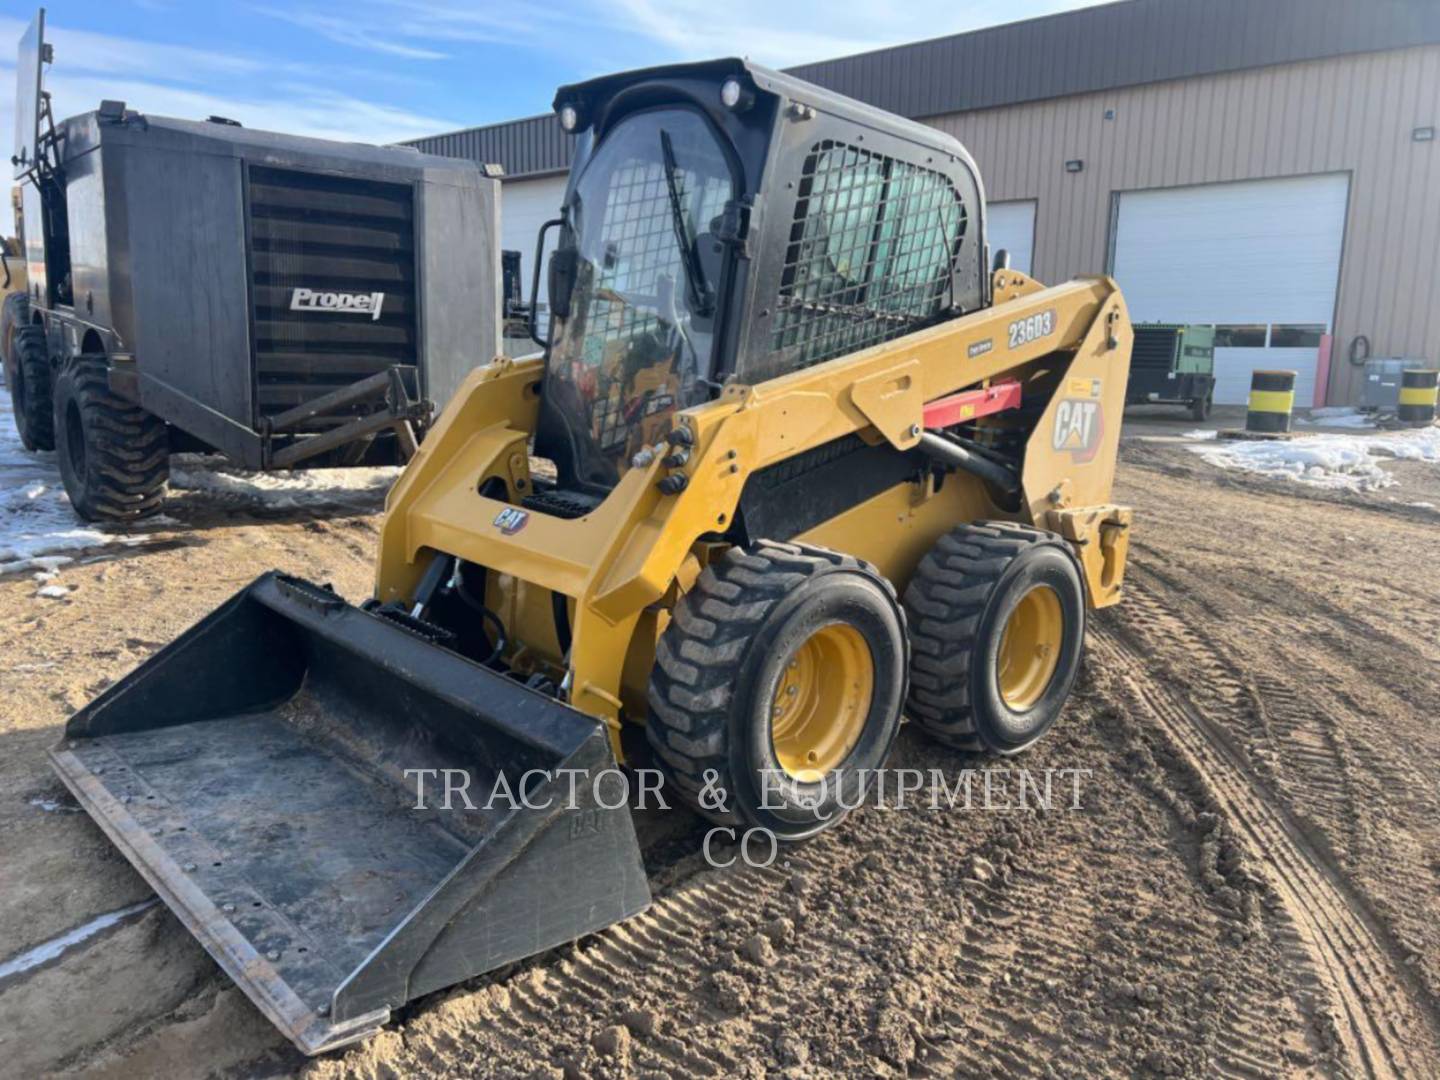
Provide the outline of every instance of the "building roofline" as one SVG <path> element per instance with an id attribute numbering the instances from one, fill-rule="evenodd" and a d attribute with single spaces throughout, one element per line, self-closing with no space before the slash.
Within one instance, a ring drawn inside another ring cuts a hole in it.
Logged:
<path id="1" fill-rule="evenodd" d="M 1440 44 L 1440 3 L 1430 0 L 1142 0 L 1116 1 L 789 67 L 783 73 L 910 119 L 1000 107 L 1122 88 L 1430 44 Z M 430 152 L 501 164 L 511 178 L 562 171 L 568 167 L 571 139 L 562 133 L 552 114 L 547 113 L 408 141 Z"/>

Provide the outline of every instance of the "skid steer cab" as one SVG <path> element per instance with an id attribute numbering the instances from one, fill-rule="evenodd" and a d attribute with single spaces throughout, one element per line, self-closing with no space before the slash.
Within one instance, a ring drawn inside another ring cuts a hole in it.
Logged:
<path id="1" fill-rule="evenodd" d="M 654 762 L 667 780 L 664 793 L 728 827 L 762 828 L 790 842 L 837 824 L 885 759 L 904 715 L 939 742 L 967 751 L 1022 752 L 1055 722 L 1077 676 L 1087 611 L 1120 599 L 1131 512 L 1109 502 L 1133 335 L 1118 288 L 1101 276 L 1046 288 L 988 255 L 982 183 L 966 150 L 951 137 L 738 59 L 633 72 L 563 88 L 555 100 L 560 125 L 576 137 L 574 164 L 553 231 L 543 358 L 499 361 L 471 373 L 389 496 L 373 597 L 359 609 L 306 582 L 268 574 L 73 718 L 55 763 L 73 791 L 241 986 L 304 1049 L 312 1053 L 367 1034 L 406 1000 L 626 918 L 650 900 L 632 822 L 597 782 L 569 799 L 545 799 L 561 768 L 597 776 L 621 763 Z M 534 796 L 502 810 L 416 811 L 410 773 L 457 768 Z"/>

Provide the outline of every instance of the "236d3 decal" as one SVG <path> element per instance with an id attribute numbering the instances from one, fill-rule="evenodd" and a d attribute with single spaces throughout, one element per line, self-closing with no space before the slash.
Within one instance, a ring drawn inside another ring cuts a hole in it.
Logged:
<path id="1" fill-rule="evenodd" d="M 1010 323 L 1008 330 L 1008 348 L 1015 349 L 1050 335 L 1056 331 L 1056 314 L 1053 308 Z"/>

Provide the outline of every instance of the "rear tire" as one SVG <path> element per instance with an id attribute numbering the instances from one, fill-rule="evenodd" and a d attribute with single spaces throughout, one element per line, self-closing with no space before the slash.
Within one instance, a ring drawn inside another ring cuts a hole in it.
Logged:
<path id="1" fill-rule="evenodd" d="M 74 509 L 85 521 L 130 522 L 149 516 L 159 509 L 168 475 L 169 443 L 166 425 L 154 415 L 115 394 L 109 387 L 107 362 L 104 357 L 82 356 L 71 362 L 60 375 L 55 390 L 54 413 L 61 477 Z"/>
<path id="2" fill-rule="evenodd" d="M 694 588 L 681 599 L 659 643 L 650 682 L 647 738 L 673 790 L 702 814 L 724 825 L 767 828 L 780 840 L 802 840 L 836 824 L 860 799 L 887 755 L 899 726 L 909 658 L 904 613 L 889 582 L 858 559 L 817 548 L 763 541 L 747 549 L 730 549 L 702 573 Z M 724 806 L 707 805 L 703 793 L 707 785 L 712 793 L 724 792 Z"/>
<path id="3" fill-rule="evenodd" d="M 903 598 L 910 621 L 913 652 L 907 715 L 937 740 L 964 750 L 1016 754 L 1037 741 L 1057 719 L 1077 675 L 1083 650 L 1085 615 L 1084 586 L 1069 546 L 1054 534 L 1010 522 L 958 526 L 940 540 L 921 562 Z"/>
<path id="4" fill-rule="evenodd" d="M 13 292 L 6 295 L 0 309 L 0 357 L 3 361 L 7 386 L 14 386 L 15 354 L 15 336 L 19 329 L 30 323 L 29 297 L 23 292 Z"/>
<path id="5" fill-rule="evenodd" d="M 39 326 L 22 326 L 15 333 L 14 377 L 9 386 L 17 431 L 26 450 L 48 451 L 55 449 L 52 397 L 52 372 L 45 330 Z M 7 367 L 7 380 L 11 374 Z"/>
<path id="6" fill-rule="evenodd" d="M 1198 422 L 1205 422 L 1210 417 L 1213 401 L 1213 392 L 1201 398 L 1194 399 L 1191 403 L 1190 412 L 1193 419 Z"/>

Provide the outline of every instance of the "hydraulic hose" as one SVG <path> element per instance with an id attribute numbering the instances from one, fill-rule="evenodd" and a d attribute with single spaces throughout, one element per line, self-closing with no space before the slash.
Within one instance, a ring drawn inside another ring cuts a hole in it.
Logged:
<path id="1" fill-rule="evenodd" d="M 1006 494 L 1012 494 L 1018 489 L 1019 481 L 1013 470 L 982 456 L 935 432 L 925 431 L 920 438 L 920 447 L 926 454 L 939 461 L 971 473 L 991 484 Z"/>

